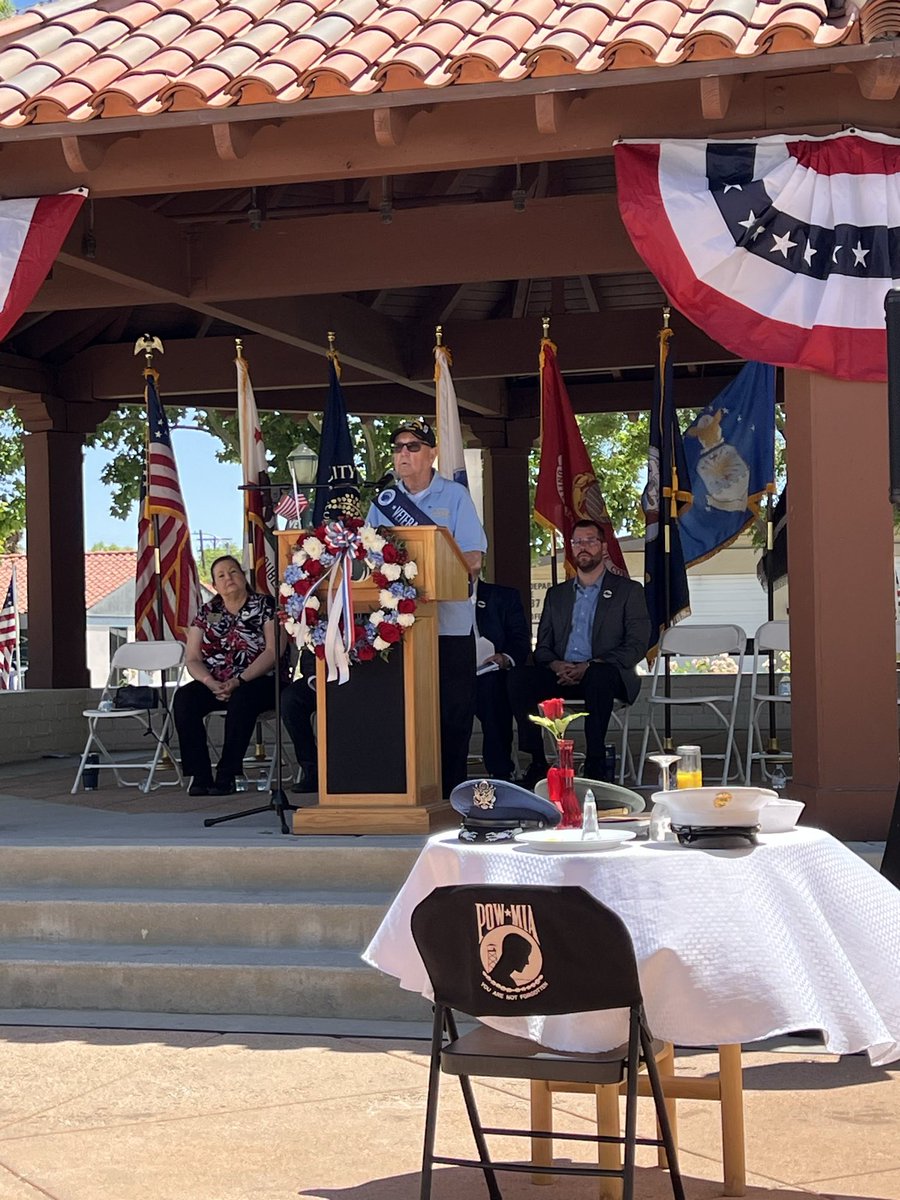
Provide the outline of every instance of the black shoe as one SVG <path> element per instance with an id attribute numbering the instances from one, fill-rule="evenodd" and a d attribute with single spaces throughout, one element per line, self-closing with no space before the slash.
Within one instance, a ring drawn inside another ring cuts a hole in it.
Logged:
<path id="1" fill-rule="evenodd" d="M 203 797 L 209 795 L 211 790 L 212 785 L 208 784 L 192 783 L 188 790 L 188 795 L 192 797 Z"/>
<path id="2" fill-rule="evenodd" d="M 525 772 L 520 781 L 520 786 L 529 789 L 533 789 L 538 782 L 546 778 L 548 771 L 548 766 L 545 761 L 544 763 L 532 763 Z"/>
<path id="3" fill-rule="evenodd" d="M 583 764 L 581 772 L 581 777 L 600 782 L 613 782 L 608 777 L 607 767 L 605 761 L 586 759 Z"/>
<path id="4" fill-rule="evenodd" d="M 318 792 L 318 782 L 317 769 L 313 767 L 308 767 L 301 765 L 301 776 L 300 780 L 292 785 L 290 789 L 291 793 L 296 794 L 314 793 Z"/>
<path id="5" fill-rule="evenodd" d="M 217 777 L 213 786 L 209 787 L 207 794 L 211 795 L 220 796 L 230 795 L 236 793 L 236 786 L 234 777 L 227 778 Z"/>

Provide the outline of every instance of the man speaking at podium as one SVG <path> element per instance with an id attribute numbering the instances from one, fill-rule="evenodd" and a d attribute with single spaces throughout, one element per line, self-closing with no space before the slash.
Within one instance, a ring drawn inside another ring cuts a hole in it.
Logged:
<path id="1" fill-rule="evenodd" d="M 436 440 L 434 429 L 422 420 L 405 421 L 391 433 L 394 484 L 382 491 L 370 507 L 365 521 L 374 526 L 393 526 L 401 524 L 438 525 L 449 529 L 464 557 L 471 578 L 477 577 L 488 542 L 467 488 L 435 472 Z M 472 603 L 468 600 L 438 602 L 439 693 L 440 701 L 441 769 L 443 796 L 448 798 L 453 788 L 467 777 L 467 755 L 474 721 L 476 669 Z M 403 521 L 396 519 L 402 511 Z"/>

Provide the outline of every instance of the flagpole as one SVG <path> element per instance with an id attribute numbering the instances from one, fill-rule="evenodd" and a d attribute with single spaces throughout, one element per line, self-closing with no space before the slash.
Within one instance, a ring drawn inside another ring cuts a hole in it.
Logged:
<path id="1" fill-rule="evenodd" d="M 551 585 L 556 586 L 558 582 L 558 567 L 557 558 L 558 554 L 557 535 L 557 531 L 554 527 L 551 531 L 551 556 L 550 560 L 551 580 Z M 551 319 L 549 315 L 544 315 L 542 318 L 542 338 L 544 342 L 550 339 L 550 327 Z M 541 401 L 541 418 L 543 418 L 543 398 Z M 541 386 L 543 386 L 543 375 L 541 378 Z"/>
<path id="2" fill-rule="evenodd" d="M 774 493 L 769 491 L 767 498 L 766 513 L 766 549 L 769 560 L 769 568 L 766 572 L 767 600 L 767 620 L 771 622 L 774 618 L 774 582 L 773 571 L 774 527 Z M 777 716 L 775 704 L 767 704 L 769 727 L 768 749 L 770 754 L 777 755 L 780 751 L 777 730 Z M 768 671 L 769 695 L 776 695 L 775 673 L 775 651 L 770 649 L 768 653 Z M 773 467 L 774 465 L 774 445 L 773 447 Z"/>
<path id="3" fill-rule="evenodd" d="M 15 641 L 15 690 L 23 690 L 21 662 L 21 635 L 18 599 L 16 562 L 12 563 L 12 593 L 14 617 Z"/>
<path id="4" fill-rule="evenodd" d="M 154 513 L 152 518 L 154 559 L 154 566 L 156 577 L 156 599 L 159 640 L 164 641 L 166 628 L 164 612 L 164 601 L 162 580 L 159 515 Z M 145 334 L 135 342 L 134 354 L 143 351 L 145 359 L 143 374 L 145 382 L 145 401 L 146 397 L 147 380 L 154 374 L 153 355 L 156 350 L 164 354 L 163 344 L 158 337 Z M 169 730 L 168 713 L 168 701 L 165 670 L 161 674 L 160 696 L 163 713 L 163 722 Z M 172 769 L 173 765 L 168 743 L 168 731 L 159 764 L 159 768 Z M 149 454 L 149 410 L 148 412 L 148 431 L 144 454 Z M 147 475 L 149 479 L 149 460 L 146 464 Z M 149 724 L 151 718 L 148 711 L 147 718 Z M 172 630 L 173 637 L 176 631 Z"/>
<path id="5" fill-rule="evenodd" d="M 662 523 L 664 562 L 664 576 L 665 628 L 669 627 L 669 618 L 671 606 L 670 554 L 671 550 L 671 519 L 677 515 L 677 473 L 674 455 L 674 447 L 670 434 L 668 450 L 671 460 L 670 478 L 671 482 L 671 497 L 668 507 L 664 502 L 664 497 L 660 494 L 660 516 Z M 662 446 L 665 451 L 666 424 L 664 418 L 666 406 L 666 377 L 665 368 L 668 355 L 668 343 L 670 335 L 670 306 L 666 304 L 663 308 L 663 326 L 659 334 L 660 350 L 659 370 L 660 374 L 660 413 Z M 671 704 L 664 705 L 664 750 L 671 751 L 673 747 L 671 720 Z M 670 657 L 664 655 L 664 695 L 668 701 L 671 695 Z"/>

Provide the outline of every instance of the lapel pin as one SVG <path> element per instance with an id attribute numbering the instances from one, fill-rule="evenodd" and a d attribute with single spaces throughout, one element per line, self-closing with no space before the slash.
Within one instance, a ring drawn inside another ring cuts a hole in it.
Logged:
<path id="1" fill-rule="evenodd" d="M 611 590 L 607 589 L 602 592 L 603 598 L 611 598 L 613 594 Z"/>

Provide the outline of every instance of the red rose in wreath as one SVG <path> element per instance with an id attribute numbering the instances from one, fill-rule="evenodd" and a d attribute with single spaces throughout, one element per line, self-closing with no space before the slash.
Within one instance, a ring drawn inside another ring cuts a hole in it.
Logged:
<path id="1" fill-rule="evenodd" d="M 402 629 L 398 624 L 386 622 L 381 622 L 378 627 L 378 635 L 383 641 L 394 644 L 400 641 L 402 636 Z"/>
<path id="2" fill-rule="evenodd" d="M 304 565 L 304 568 L 308 577 L 314 580 L 319 578 L 323 573 L 324 568 L 319 560 L 315 559 L 308 559 Z"/>
<path id="3" fill-rule="evenodd" d="M 357 647 L 357 655 L 360 661 L 372 661 L 376 656 L 376 651 L 372 645 L 366 641 Z"/>
<path id="4" fill-rule="evenodd" d="M 380 589 L 388 589 L 391 583 L 381 571 L 373 571 L 371 577 L 374 585 Z"/>
<path id="5" fill-rule="evenodd" d="M 398 549 L 389 542 L 387 542 L 382 549 L 383 560 L 387 563 L 397 563 L 399 558 Z"/>
<path id="6" fill-rule="evenodd" d="M 416 602 L 412 599 L 400 599 L 397 606 L 398 613 L 405 614 L 410 614 L 415 612 L 416 608 Z"/>

